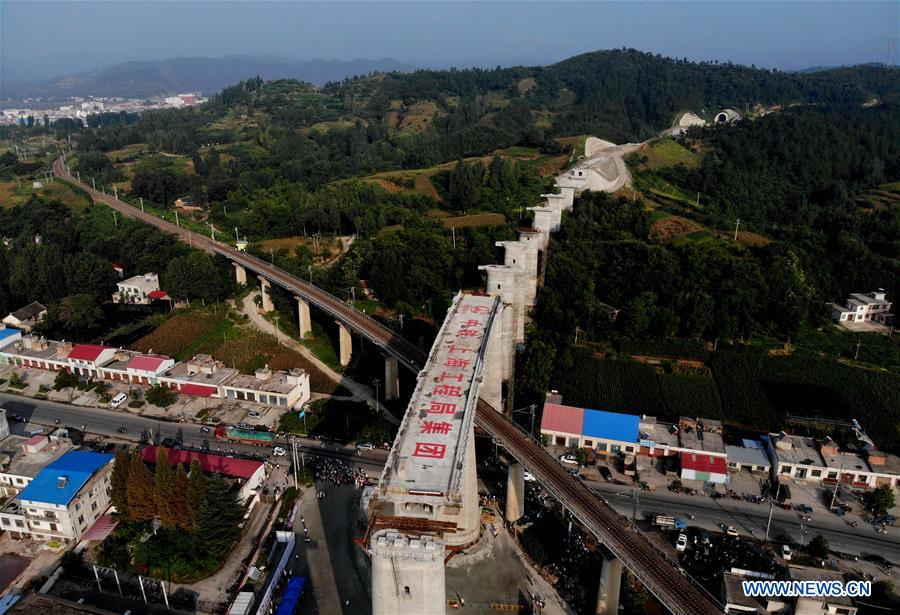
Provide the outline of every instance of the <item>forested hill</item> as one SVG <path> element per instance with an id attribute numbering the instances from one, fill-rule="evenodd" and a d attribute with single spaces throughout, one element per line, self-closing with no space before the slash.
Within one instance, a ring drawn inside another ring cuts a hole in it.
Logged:
<path id="1" fill-rule="evenodd" d="M 680 112 L 688 110 L 709 116 L 725 106 L 755 113 L 794 104 L 857 107 L 871 100 L 891 100 L 900 92 L 900 72 L 894 69 L 865 66 L 806 74 L 785 73 L 727 64 L 695 63 L 629 50 L 588 53 L 550 66 L 392 73 L 345 80 L 319 89 L 293 81 L 265 82 L 257 77 L 226 89 L 201 108 L 148 113 L 140 118 L 120 115 L 98 116 L 91 121 L 104 127 L 81 142 L 86 149 L 110 150 L 141 141 L 169 152 L 190 153 L 203 144 L 248 142 L 265 149 L 270 157 L 263 166 L 276 167 L 282 162 L 299 161 L 300 172 L 291 179 L 313 181 L 395 168 L 414 168 L 516 145 L 528 145 L 553 150 L 555 137 L 590 133 L 617 142 L 643 140 L 670 126 Z"/>

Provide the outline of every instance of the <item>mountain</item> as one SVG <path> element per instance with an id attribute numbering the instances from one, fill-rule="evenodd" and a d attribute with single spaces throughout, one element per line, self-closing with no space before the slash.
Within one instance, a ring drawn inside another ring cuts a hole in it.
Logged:
<path id="1" fill-rule="evenodd" d="M 121 63 L 84 73 L 40 81 L 12 81 L 3 84 L 0 97 L 9 100 L 18 100 L 31 97 L 60 98 L 75 96 L 103 96 L 133 98 L 144 98 L 189 91 L 211 94 L 242 80 L 257 76 L 267 80 L 289 78 L 320 85 L 354 76 L 378 72 L 409 72 L 418 67 L 391 59 L 339 61 L 319 59 L 304 61 L 262 56 L 230 56 L 221 58 L 178 58 L 155 61 L 136 61 Z"/>

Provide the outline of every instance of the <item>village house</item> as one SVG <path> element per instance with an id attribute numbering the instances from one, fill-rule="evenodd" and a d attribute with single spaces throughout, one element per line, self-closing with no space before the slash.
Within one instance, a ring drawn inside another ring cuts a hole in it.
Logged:
<path id="1" fill-rule="evenodd" d="M 48 308 L 37 302 L 32 302 L 26 306 L 9 314 L 2 319 L 2 323 L 8 326 L 17 328 L 27 333 L 31 332 L 34 326 L 39 323 L 46 314 Z"/>
<path id="2" fill-rule="evenodd" d="M 882 288 L 877 291 L 866 293 L 854 293 L 849 295 L 844 305 L 830 304 L 832 319 L 839 324 L 866 321 L 873 321 L 883 325 L 890 325 L 893 321 L 893 315 L 891 311 L 892 303 L 886 299 L 886 294 Z"/>
<path id="3" fill-rule="evenodd" d="M 118 291 L 112 294 L 113 303 L 143 305 L 148 305 L 154 300 L 167 298 L 166 292 L 160 290 L 158 275 L 154 273 L 144 273 L 146 274 L 132 277 L 117 283 Z"/>

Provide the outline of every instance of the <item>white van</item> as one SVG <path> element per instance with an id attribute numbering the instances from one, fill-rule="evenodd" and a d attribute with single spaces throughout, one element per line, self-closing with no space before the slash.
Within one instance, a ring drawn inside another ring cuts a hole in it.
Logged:
<path id="1" fill-rule="evenodd" d="M 120 405 L 127 399 L 127 395 L 123 392 L 120 393 L 113 397 L 109 405 L 112 408 L 118 407 Z"/>

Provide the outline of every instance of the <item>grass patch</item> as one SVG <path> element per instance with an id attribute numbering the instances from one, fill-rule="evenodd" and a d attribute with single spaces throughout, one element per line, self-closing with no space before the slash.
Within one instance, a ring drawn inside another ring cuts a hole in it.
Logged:
<path id="1" fill-rule="evenodd" d="M 189 309 L 173 312 L 172 316 L 162 323 L 152 332 L 131 345 L 131 349 L 141 352 L 153 352 L 175 357 L 179 356 L 200 337 L 208 333 L 222 321 L 224 317 L 217 316 L 207 309 Z"/>
<path id="2" fill-rule="evenodd" d="M 229 337 L 235 337 L 240 334 L 234 322 L 226 318 L 223 318 L 217 322 L 207 331 L 199 336 L 184 348 L 175 358 L 183 361 L 188 360 L 197 354 L 199 349 L 208 346 L 211 341 L 225 343 Z"/>
<path id="3" fill-rule="evenodd" d="M 300 342 L 309 349 L 318 358 L 324 363 L 337 371 L 343 371 L 343 367 L 340 363 L 337 351 L 332 343 L 330 338 L 324 329 L 314 321 L 313 323 L 311 335 Z"/>
<path id="4" fill-rule="evenodd" d="M 700 161 L 700 156 L 683 146 L 672 138 L 663 138 L 654 141 L 639 150 L 639 154 L 646 155 L 648 159 L 645 167 L 654 169 L 682 164 L 690 168 L 694 168 L 698 166 Z"/>
<path id="5" fill-rule="evenodd" d="M 445 229 L 455 228 L 493 226 L 502 226 L 506 224 L 506 219 L 504 215 L 499 213 L 484 213 L 480 214 L 475 214 L 445 218 L 441 221 Z"/>
<path id="6" fill-rule="evenodd" d="M 75 211 L 80 212 L 89 207 L 91 202 L 86 193 L 68 183 L 57 178 L 51 183 L 43 179 L 37 180 L 44 184 L 44 188 L 33 188 L 33 180 L 20 178 L 21 189 L 17 187 L 16 181 L 0 183 L 0 207 L 9 208 L 26 204 L 33 194 L 48 199 L 60 201 Z"/>

